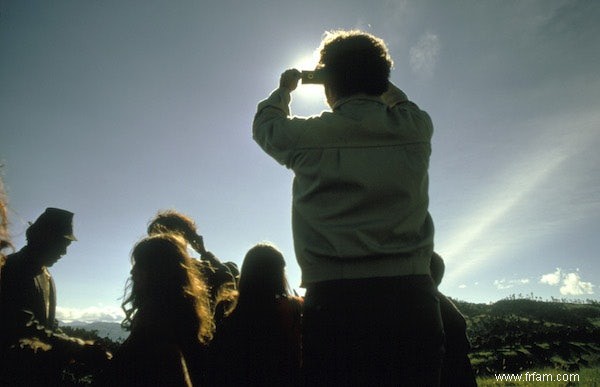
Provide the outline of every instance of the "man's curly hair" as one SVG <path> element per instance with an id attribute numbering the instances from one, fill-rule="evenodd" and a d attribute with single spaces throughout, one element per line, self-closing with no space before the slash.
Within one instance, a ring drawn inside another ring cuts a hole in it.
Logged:
<path id="1" fill-rule="evenodd" d="M 378 96 L 387 91 L 390 72 L 393 62 L 390 56 L 385 42 L 381 39 L 363 31 L 356 30 L 344 31 L 327 31 L 320 45 L 320 60 L 317 67 L 325 72 L 325 83 L 340 99 L 358 93 L 364 93 L 369 95 Z"/>

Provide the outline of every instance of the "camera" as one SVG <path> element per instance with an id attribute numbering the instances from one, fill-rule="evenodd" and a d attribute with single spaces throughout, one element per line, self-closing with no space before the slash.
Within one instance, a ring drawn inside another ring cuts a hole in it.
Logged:
<path id="1" fill-rule="evenodd" d="M 302 71 L 301 74 L 301 78 L 302 84 L 324 84 L 325 80 L 325 74 L 323 70 L 315 70 L 313 71 Z"/>

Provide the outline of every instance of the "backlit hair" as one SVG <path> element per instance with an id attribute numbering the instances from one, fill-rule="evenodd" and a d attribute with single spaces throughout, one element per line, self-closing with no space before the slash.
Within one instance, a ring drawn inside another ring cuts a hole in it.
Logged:
<path id="1" fill-rule="evenodd" d="M 1 176 L 0 177 L 0 268 L 3 266 L 5 258 L 3 252 L 6 248 L 12 248 L 12 243 L 11 245 L 8 229 L 7 205 L 7 201 L 5 193 Z"/>
<path id="2" fill-rule="evenodd" d="M 201 342 L 206 343 L 213 337 L 214 325 L 209 303 L 209 299 L 207 286 L 201 279 L 185 247 L 185 241 L 177 235 L 171 233 L 153 235 L 143 239 L 134 247 L 131 259 L 133 267 L 122 306 L 125 313 L 125 318 L 122 323 L 123 327 L 130 329 L 139 323 L 143 325 L 145 321 L 140 321 L 148 310 L 152 311 L 151 315 L 162 320 L 147 322 L 154 324 L 160 324 L 169 333 L 183 337 L 197 337 Z"/>
<path id="3" fill-rule="evenodd" d="M 340 30 L 326 32 L 320 47 L 320 59 L 317 67 L 325 71 L 325 84 L 340 98 L 360 93 L 376 96 L 380 95 L 387 90 L 390 72 L 393 63 L 385 43 L 382 39 L 368 33 L 357 30 Z"/>
<path id="4" fill-rule="evenodd" d="M 185 237 L 196 232 L 197 228 L 195 222 L 189 217 L 175 210 L 164 210 L 158 212 L 156 216 L 151 221 L 147 230 L 148 235 L 151 235 L 159 233 L 174 232 L 179 233 Z"/>

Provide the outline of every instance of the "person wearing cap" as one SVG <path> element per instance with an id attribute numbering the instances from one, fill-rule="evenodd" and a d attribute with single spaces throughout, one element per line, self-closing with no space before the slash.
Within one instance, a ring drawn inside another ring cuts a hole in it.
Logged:
<path id="1" fill-rule="evenodd" d="M 109 354 L 99 346 L 64 334 L 58 328 L 56 317 L 56 288 L 52 277 L 48 269 L 66 254 L 68 246 L 76 239 L 73 233 L 73 212 L 56 208 L 47 208 L 26 231 L 27 244 L 18 252 L 8 255 L 2 273 L 0 296 L 0 350 L 8 360 L 12 359 L 16 364 L 15 373 L 23 370 L 22 361 L 32 361 L 34 369 L 27 373 L 28 380 L 46 380 L 53 372 L 72 361 L 81 361 L 85 363 L 96 363 L 111 358 Z M 25 375 L 14 374 L 17 381 Z M 33 353 L 40 356 L 29 356 L 25 353 Z"/>
<path id="2" fill-rule="evenodd" d="M 57 322 L 55 318 L 56 302 L 56 293 L 54 281 L 48 269 L 64 255 L 70 243 L 76 239 L 73 233 L 72 223 L 73 213 L 65 210 L 54 208 L 48 208 L 26 231 L 27 245 L 19 251 L 8 256 L 3 273 L 2 289 L 0 295 L 0 307 L 2 311 L 2 324 L 13 325 L 15 321 L 23 319 L 25 314 L 32 314 L 38 323 L 48 329 L 53 330 L 57 328 Z M 7 330 L 3 329 L 3 337 L 14 328 Z"/>

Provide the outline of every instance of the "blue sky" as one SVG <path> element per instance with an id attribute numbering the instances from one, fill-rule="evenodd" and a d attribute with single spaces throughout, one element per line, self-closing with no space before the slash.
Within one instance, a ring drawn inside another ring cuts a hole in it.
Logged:
<path id="1" fill-rule="evenodd" d="M 430 209 L 436 225 L 436 249 L 445 259 L 447 268 L 441 291 L 455 298 L 484 303 L 520 293 L 542 297 L 598 299 L 600 271 L 597 244 L 600 219 L 600 47 L 600 1 L 311 1 L 145 1 L 59 0 L 55 1 L 0 1 L 0 158 L 10 202 L 11 232 L 17 249 L 23 245 L 25 227 L 50 205 L 73 210 L 78 240 L 51 270 L 57 283 L 59 307 L 63 317 L 119 319 L 119 305 L 128 273 L 130 249 L 144 234 L 147 223 L 159 209 L 175 208 L 195 218 L 209 250 L 226 260 L 239 262 L 254 243 L 267 240 L 279 246 L 286 256 L 291 285 L 298 287 L 300 275 L 294 256 L 290 223 L 292 174 L 265 155 L 251 139 L 251 123 L 257 103 L 276 87 L 280 73 L 287 68 L 308 64 L 325 30 L 359 28 L 384 38 L 396 63 L 390 78 L 433 118 L 435 130 L 430 170 Z M 326 107 L 320 86 L 302 87 L 295 93 L 291 111 L 299 115 L 317 114 Z"/>

